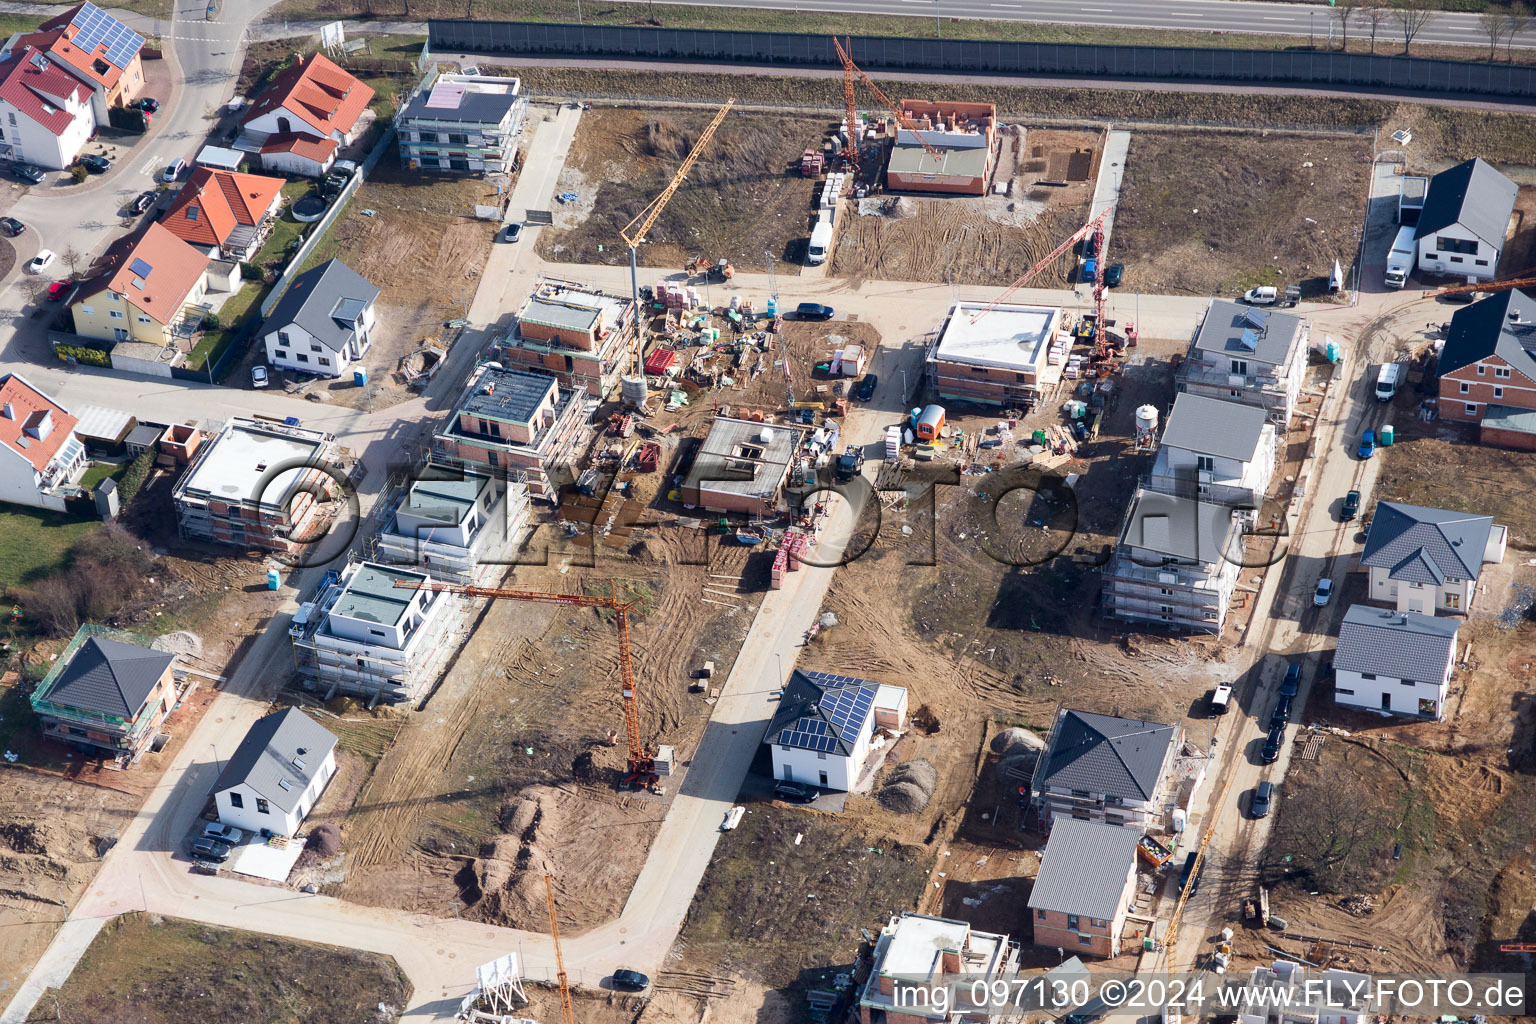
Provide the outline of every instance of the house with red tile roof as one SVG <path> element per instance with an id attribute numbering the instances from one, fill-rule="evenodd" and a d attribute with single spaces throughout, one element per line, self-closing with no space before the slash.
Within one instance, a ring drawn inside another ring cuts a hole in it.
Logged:
<path id="1" fill-rule="evenodd" d="M 199 166 L 195 169 L 160 221 L 170 232 L 211 257 L 242 262 L 251 259 L 261 247 L 280 208 L 283 179 Z"/>
<path id="2" fill-rule="evenodd" d="M 44 22 L 35 32 L 13 34 L 0 51 L 0 59 L 8 58 L 12 53 L 29 46 L 48 55 L 92 92 L 95 115 L 99 123 L 106 123 L 108 107 L 125 105 L 143 91 L 144 83 L 140 52 L 145 41 L 143 37 L 92 3 L 85 1 Z"/>
<path id="3" fill-rule="evenodd" d="M 264 169 L 286 173 L 317 176 L 329 169 L 339 149 L 355 139 L 369 120 L 364 117 L 375 94 L 373 90 L 319 52 L 296 62 L 278 73 L 242 118 L 242 132 L 235 145 L 238 149 L 259 154 Z"/>
<path id="4" fill-rule="evenodd" d="M 0 501 L 59 510 L 65 509 L 65 493 L 72 490 L 86 466 L 86 450 L 74 431 L 79 420 L 61 405 L 18 374 L 10 373 L 0 378 L 0 491 Z"/>
<path id="5" fill-rule="evenodd" d="M 0 63 L 0 157 L 49 169 L 62 169 L 72 163 L 98 126 L 89 90 L 49 55 L 32 47 L 22 47 Z"/>
<path id="6" fill-rule="evenodd" d="M 120 238 L 92 267 L 92 277 L 80 284 L 71 307 L 76 335 L 108 341 L 138 341 L 162 346 L 189 340 L 209 308 L 201 303 L 207 291 L 208 256 L 171 232 L 162 223 L 152 223 L 141 233 Z"/>

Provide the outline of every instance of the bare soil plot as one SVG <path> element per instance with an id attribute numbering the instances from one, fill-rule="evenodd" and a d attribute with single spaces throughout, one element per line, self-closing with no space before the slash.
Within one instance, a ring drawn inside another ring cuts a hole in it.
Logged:
<path id="1" fill-rule="evenodd" d="M 1368 185 L 1371 137 L 1194 131 L 1185 132 L 1139 130 L 1132 134 L 1109 259 L 1126 264 L 1124 288 L 1153 293 L 1232 295 L 1261 284 L 1300 284 L 1307 293 L 1321 292 L 1335 259 L 1348 266 L 1354 252 Z"/>
<path id="2" fill-rule="evenodd" d="M 819 180 L 800 177 L 799 164 L 803 150 L 820 146 L 830 123 L 818 118 L 732 111 L 716 132 L 712 142 L 651 229 L 637 256 L 641 265 L 675 270 L 694 257 L 725 258 L 744 270 L 763 271 L 766 251 L 773 254 L 778 274 L 795 274 L 809 237 Z M 556 207 L 556 230 L 540 232 L 539 253 L 546 261 L 620 265 L 629 258 L 620 230 L 664 190 L 713 114 L 699 111 L 600 108 L 584 113 L 556 189 L 578 194 L 577 204 Z"/>
<path id="3" fill-rule="evenodd" d="M 1413 416 L 1420 396 L 1400 393 L 1393 405 L 1394 444 L 1377 451 L 1381 464 L 1375 498 L 1494 516 L 1496 522 L 1509 526 L 1511 557 L 1536 545 L 1536 511 L 1528 499 L 1536 485 L 1536 464 L 1528 455 L 1476 444 L 1476 429 L 1434 421 L 1426 424 Z M 1457 473 L 1446 473 L 1446 466 L 1458 466 Z"/>
<path id="4" fill-rule="evenodd" d="M 992 182 L 1007 185 L 1007 194 L 978 196 L 928 196 L 894 193 L 863 205 L 872 211 L 881 200 L 896 199 L 882 214 L 861 215 L 850 211 L 841 222 L 830 270 L 834 276 L 906 281 L 950 281 L 992 285 L 1009 284 L 1081 226 L 1091 201 L 1103 134 L 1045 129 L 1004 130 Z M 1075 253 L 1061 256 L 1055 268 L 1045 270 L 1034 282 L 1044 288 L 1069 282 Z"/>
<path id="5" fill-rule="evenodd" d="M 29 1020 L 36 1022 L 62 1020 L 132 1021 L 136 1024 L 171 1024 L 182 1021 L 259 1019 L 277 1024 L 382 1019 L 381 1006 L 392 1007 L 391 1019 L 406 1006 L 413 989 L 392 958 L 372 953 L 209 926 L 156 915 L 132 913 L 107 923 L 63 986 L 40 1001 Z"/>
<path id="6" fill-rule="evenodd" d="M 311 381 L 303 391 L 323 391 L 333 401 L 362 408 L 371 389 L 374 407 L 386 406 L 413 396 L 396 370 L 401 357 L 418 348 L 425 339 L 444 337 L 446 321 L 464 316 L 488 259 L 497 223 L 474 218 L 475 205 L 497 206 L 496 188 L 481 178 L 431 175 L 402 170 L 393 154 L 387 154 L 358 189 L 346 209 L 306 261 L 306 268 L 337 257 L 381 290 L 372 347 L 362 364 L 369 370 L 370 389 L 356 387 L 350 375 L 339 381 Z M 274 370 L 276 377 L 290 376 Z"/>

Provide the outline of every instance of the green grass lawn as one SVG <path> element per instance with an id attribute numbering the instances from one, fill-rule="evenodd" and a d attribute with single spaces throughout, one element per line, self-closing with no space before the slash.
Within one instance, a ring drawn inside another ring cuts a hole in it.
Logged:
<path id="1" fill-rule="evenodd" d="M 285 205 L 273 223 L 269 236 L 254 259 L 250 261 L 252 265 L 261 266 L 271 261 L 282 259 L 294 243 L 302 237 L 311 225 L 297 221 L 291 215 L 292 203 L 315 189 L 315 182 L 307 178 L 288 182 L 281 187 Z"/>
<path id="2" fill-rule="evenodd" d="M 0 585 L 8 588 L 25 584 L 62 568 L 72 547 L 85 535 L 99 528 L 101 522 L 93 518 L 76 518 L 57 512 L 11 505 L 0 505 Z"/>
<path id="3" fill-rule="evenodd" d="M 186 365 L 191 370 L 201 370 L 211 361 L 216 362 L 227 346 L 234 343 L 244 326 L 255 316 L 259 315 L 259 306 L 271 287 L 258 282 L 244 282 L 239 291 L 230 297 L 218 311 L 222 326 L 218 329 L 206 331 L 188 357 Z"/>
<path id="4" fill-rule="evenodd" d="M 128 462 L 119 463 L 99 462 L 91 465 L 83 475 L 79 483 L 82 489 L 88 492 L 92 491 L 96 484 L 108 477 L 120 480 L 129 466 Z"/>

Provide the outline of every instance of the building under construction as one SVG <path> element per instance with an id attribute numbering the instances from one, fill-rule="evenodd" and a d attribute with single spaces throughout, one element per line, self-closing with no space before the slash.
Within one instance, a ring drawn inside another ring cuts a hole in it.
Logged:
<path id="1" fill-rule="evenodd" d="M 511 329 L 495 341 L 498 359 L 507 366 L 524 368 L 550 374 L 567 387 L 600 399 L 612 395 L 621 375 L 634 361 L 636 337 L 631 299 L 612 296 L 580 284 L 547 278 L 541 279 L 520 308 Z"/>
<path id="2" fill-rule="evenodd" d="M 304 688 L 321 693 L 326 700 L 341 693 L 375 704 L 416 703 L 426 695 L 465 634 L 466 601 L 433 591 L 396 586 L 397 582 L 424 583 L 431 579 L 426 572 L 371 562 L 352 562 L 344 570 L 327 572 L 313 594 L 295 613 L 289 630 L 298 677 Z"/>
<path id="3" fill-rule="evenodd" d="M 440 579 L 481 585 L 498 583 L 529 527 L 529 494 L 522 474 L 504 470 L 497 475 L 469 473 L 428 464 L 414 475 L 392 486 L 380 502 L 379 530 L 373 541 L 373 559 L 382 563 L 425 570 Z"/>
<path id="4" fill-rule="evenodd" d="M 995 158 L 996 106 L 988 103 L 937 102 L 903 99 L 898 103 L 903 117 L 913 128 L 897 126 L 896 137 L 887 166 L 887 189 L 891 191 L 937 192 L 980 196 L 986 193 Z"/>
<path id="5" fill-rule="evenodd" d="M 1031 408 L 1062 379 L 1071 346 L 1063 311 L 1059 307 L 961 302 L 953 305 L 947 318 L 935 336 L 926 358 L 927 381 L 939 398 L 1013 408 Z"/>

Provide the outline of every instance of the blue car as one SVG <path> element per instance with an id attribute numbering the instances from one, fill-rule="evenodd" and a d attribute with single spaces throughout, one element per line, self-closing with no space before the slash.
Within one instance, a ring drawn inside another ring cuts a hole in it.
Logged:
<path id="1" fill-rule="evenodd" d="M 1358 457 L 1363 460 L 1372 458 L 1376 448 L 1376 438 L 1373 430 L 1366 430 L 1363 434 L 1357 451 Z"/>

